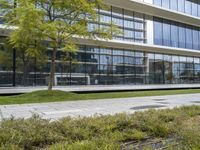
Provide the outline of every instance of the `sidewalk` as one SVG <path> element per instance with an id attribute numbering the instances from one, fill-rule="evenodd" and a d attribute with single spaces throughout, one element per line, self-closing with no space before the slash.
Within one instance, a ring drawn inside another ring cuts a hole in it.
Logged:
<path id="1" fill-rule="evenodd" d="M 12 116 L 16 118 L 30 118 L 33 114 L 37 114 L 44 118 L 53 119 L 53 120 L 68 116 L 75 117 L 84 116 L 88 117 L 89 116 L 93 116 L 97 114 L 100 115 L 113 115 L 117 113 L 132 113 L 136 111 L 143 111 L 152 108 L 161 109 L 179 107 L 185 105 L 200 105 L 200 94 L 190 94 L 186 95 L 182 95 L 160 96 L 145 97 L 131 98 L 110 99 L 98 100 L 94 100 L 63 102 L 48 103 L 34 104 L 10 105 L 0 105 L 0 113 L 3 118 L 8 118 Z"/>
<path id="2" fill-rule="evenodd" d="M 147 90 L 152 90 L 171 89 L 181 89 L 196 88 L 200 88 L 200 84 L 167 84 L 163 85 L 99 85 L 75 86 L 58 86 L 54 87 L 54 90 L 60 90 L 70 92 L 88 92 L 113 91 L 128 91 Z M 31 87 L 0 87 L 0 94 L 15 94 L 26 93 L 35 91 L 40 90 L 47 90 L 47 87 L 45 86 L 38 86 L 34 87 L 30 86 Z"/>

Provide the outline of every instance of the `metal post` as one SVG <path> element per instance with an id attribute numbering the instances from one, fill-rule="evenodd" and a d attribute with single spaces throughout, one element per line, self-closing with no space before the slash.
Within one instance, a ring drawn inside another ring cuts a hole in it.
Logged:
<path id="1" fill-rule="evenodd" d="M 38 85 L 37 84 L 37 60 L 35 56 L 34 61 L 34 86 Z"/>
<path id="2" fill-rule="evenodd" d="M 17 49 L 13 48 L 13 86 L 16 86 L 16 50 Z"/>

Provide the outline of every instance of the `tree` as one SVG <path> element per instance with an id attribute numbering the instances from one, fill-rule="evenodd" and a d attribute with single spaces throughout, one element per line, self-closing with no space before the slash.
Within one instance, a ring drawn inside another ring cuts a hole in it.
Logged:
<path id="1" fill-rule="evenodd" d="M 4 19 L 6 23 L 6 28 L 10 29 L 8 30 L 14 30 L 10 33 L 9 38 L 9 42 L 8 40 L 7 44 L 9 43 L 15 50 L 17 52 L 17 56 L 16 60 L 23 72 L 22 81 L 23 85 L 26 85 L 26 79 L 27 75 L 28 67 L 32 62 L 33 64 L 33 59 L 37 57 L 37 61 L 44 60 L 44 48 L 42 44 L 42 40 L 43 40 L 42 34 L 38 31 L 35 25 L 40 21 L 42 20 L 42 16 L 41 11 L 36 11 L 34 5 L 24 1 L 13 1 L 12 3 L 9 1 L 1 1 L 0 6 L 4 8 L 4 12 L 3 13 L 5 14 Z M 7 50 L 7 55 L 9 52 L 7 48 Z"/>
<path id="2" fill-rule="evenodd" d="M 16 26 L 16 29 L 11 33 L 10 38 L 11 43 L 15 47 L 24 47 L 25 51 L 32 54 L 32 53 L 37 54 L 41 51 L 40 49 L 42 46 L 42 41 L 47 40 L 50 44 L 52 49 L 51 64 L 50 76 L 49 80 L 48 89 L 51 90 L 54 85 L 54 81 L 56 54 L 59 49 L 65 52 L 77 52 L 78 48 L 74 39 L 77 37 L 81 38 L 98 39 L 96 38 L 105 39 L 112 39 L 112 33 L 118 32 L 115 26 L 111 22 L 109 27 L 103 28 L 105 27 L 97 28 L 90 32 L 88 32 L 88 25 L 92 22 L 97 24 L 97 19 L 99 15 L 97 14 L 96 9 L 97 7 L 104 8 L 103 0 L 39 0 L 16 0 L 17 7 L 11 9 L 7 12 L 5 16 L 10 19 L 7 22 L 9 26 Z M 35 47 L 33 46 L 35 41 Z"/>
<path id="3" fill-rule="evenodd" d="M 12 69 L 12 51 L 8 44 L 7 44 L 5 40 L 5 43 L 1 45 L 0 43 L 0 66 L 4 68 L 6 69 L 4 70 L 10 70 L 11 67 Z"/>

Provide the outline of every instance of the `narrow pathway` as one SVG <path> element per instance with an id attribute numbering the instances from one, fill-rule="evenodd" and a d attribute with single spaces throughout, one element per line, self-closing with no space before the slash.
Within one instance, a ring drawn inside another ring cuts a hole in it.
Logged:
<path id="1" fill-rule="evenodd" d="M 117 113 L 121 113 L 123 112 L 128 113 L 132 113 L 136 111 L 143 111 L 151 108 L 160 109 L 171 108 L 183 106 L 194 105 L 200 105 L 200 94 L 189 94 L 185 95 L 181 95 L 161 96 L 143 97 L 133 98 L 106 99 L 102 100 L 93 100 L 79 101 L 63 102 L 47 103 L 33 104 L 11 105 L 0 105 L 0 119 L 4 118 L 8 118 L 12 116 L 16 118 L 30 118 L 33 114 L 37 114 L 44 118 L 53 119 L 57 119 L 68 116 L 75 117 L 83 116 L 106 115 L 110 114 L 113 115 Z"/>

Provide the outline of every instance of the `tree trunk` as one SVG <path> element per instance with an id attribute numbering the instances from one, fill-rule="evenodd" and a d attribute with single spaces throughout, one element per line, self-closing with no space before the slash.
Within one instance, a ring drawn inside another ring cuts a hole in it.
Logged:
<path id="1" fill-rule="evenodd" d="M 52 90 L 52 89 L 55 84 L 55 78 L 54 80 L 55 74 L 55 64 L 56 56 L 57 48 L 53 48 L 52 55 L 51 64 L 51 68 L 49 81 L 48 86 L 48 90 Z"/>

